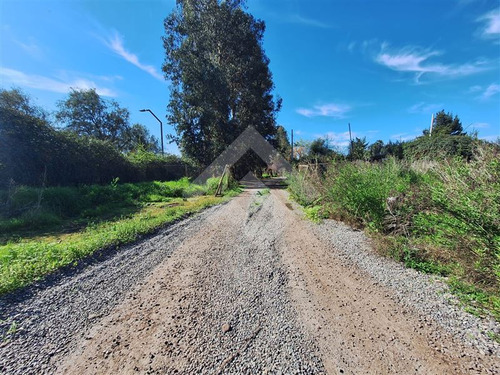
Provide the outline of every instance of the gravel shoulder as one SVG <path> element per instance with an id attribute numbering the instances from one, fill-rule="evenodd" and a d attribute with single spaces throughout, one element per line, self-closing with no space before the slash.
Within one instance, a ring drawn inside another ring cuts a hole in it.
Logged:
<path id="1" fill-rule="evenodd" d="M 282 239 L 283 259 L 288 266 L 293 299 L 301 320 L 319 344 L 324 364 L 329 373 L 343 373 L 403 374 L 419 373 L 434 374 L 447 374 L 496 373 L 500 371 L 497 344 L 484 338 L 478 330 L 486 323 L 464 312 L 457 306 L 449 302 L 443 292 L 444 284 L 434 283 L 432 279 L 375 254 L 370 250 L 368 240 L 363 234 L 335 221 L 325 221 L 321 226 L 300 219 L 301 213 L 291 214 L 286 192 L 277 191 L 273 193 L 280 204 L 275 204 L 275 220 L 283 222 L 285 229 Z M 463 324 L 459 318 L 476 324 Z"/>
<path id="2" fill-rule="evenodd" d="M 0 344 L 0 374 L 29 374 L 52 373 L 54 368 L 54 358 L 64 356 L 75 348 L 77 341 L 94 325 L 110 312 L 124 297 L 128 291 L 139 283 L 160 263 L 170 256 L 183 240 L 194 235 L 200 226 L 215 212 L 222 209 L 224 205 L 210 208 L 192 217 L 171 225 L 160 231 L 155 235 L 132 245 L 122 247 L 117 250 L 109 249 L 91 258 L 73 271 L 59 273 L 38 284 L 15 293 L 0 298 L 0 337 L 6 337 Z M 17 327 L 12 335 L 7 333 L 11 326 Z"/>
<path id="3" fill-rule="evenodd" d="M 0 329 L 5 329 L 15 321 L 19 329 L 9 340 L 0 345 L 0 372 L 10 374 L 49 373 L 182 373 L 279 373 L 283 374 L 360 373 L 383 374 L 398 373 L 459 374 L 500 372 L 498 347 L 481 332 L 498 329 L 494 323 L 481 321 L 461 311 L 447 296 L 443 284 L 373 254 L 364 235 L 333 221 L 315 225 L 303 219 L 299 210 L 292 207 L 285 191 L 273 190 L 267 195 L 257 195 L 255 190 L 248 190 L 226 204 L 211 208 L 194 217 L 178 223 L 139 243 L 122 249 L 101 262 L 95 262 L 75 275 L 69 275 L 52 284 L 37 288 L 24 298 L 0 300 Z"/>

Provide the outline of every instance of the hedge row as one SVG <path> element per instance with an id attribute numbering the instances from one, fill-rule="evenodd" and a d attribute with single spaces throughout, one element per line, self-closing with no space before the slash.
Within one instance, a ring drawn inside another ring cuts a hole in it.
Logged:
<path id="1" fill-rule="evenodd" d="M 89 137 L 78 136 L 69 132 L 53 128 L 45 119 L 16 111 L 3 108 L 0 112 L 0 188 L 8 186 L 13 183 L 23 185 L 38 186 L 43 184 L 47 186 L 62 186 L 84 184 L 106 184 L 117 178 L 122 182 L 133 182 L 157 180 L 174 180 L 185 176 L 187 167 L 177 156 L 169 155 L 164 157 L 140 150 L 128 155 L 121 153 L 110 143 Z"/>

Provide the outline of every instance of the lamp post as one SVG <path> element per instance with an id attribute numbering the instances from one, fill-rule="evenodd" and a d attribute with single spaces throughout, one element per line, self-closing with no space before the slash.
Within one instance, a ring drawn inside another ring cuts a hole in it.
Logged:
<path id="1" fill-rule="evenodd" d="M 140 112 L 150 112 L 156 119 L 160 124 L 161 138 L 161 145 L 162 155 L 164 155 L 164 147 L 163 134 L 163 130 L 162 121 L 149 109 L 140 109 Z"/>

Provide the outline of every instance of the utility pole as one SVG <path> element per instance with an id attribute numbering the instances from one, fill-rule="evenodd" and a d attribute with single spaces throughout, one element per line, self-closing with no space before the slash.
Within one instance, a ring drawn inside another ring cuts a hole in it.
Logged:
<path id="1" fill-rule="evenodd" d="M 351 127 L 349 122 L 348 125 L 349 130 L 350 144 L 350 153 L 352 159 L 353 145 L 353 144 L 351 132 Z"/>
<path id="2" fill-rule="evenodd" d="M 434 114 L 432 114 L 431 118 L 431 122 L 430 127 L 429 136 L 431 136 L 433 128 L 433 126 Z"/>
<path id="3" fill-rule="evenodd" d="M 164 149 L 163 132 L 163 128 L 161 120 L 149 109 L 141 109 L 140 112 L 150 112 L 156 119 L 160 124 L 161 140 L 161 145 L 162 155 L 164 155 Z"/>
<path id="4" fill-rule="evenodd" d="M 293 128 L 291 131 L 291 157 L 290 162 L 294 161 L 293 160 L 293 156 L 294 156 L 293 152 L 294 146 L 293 141 L 294 143 L 293 138 Z"/>

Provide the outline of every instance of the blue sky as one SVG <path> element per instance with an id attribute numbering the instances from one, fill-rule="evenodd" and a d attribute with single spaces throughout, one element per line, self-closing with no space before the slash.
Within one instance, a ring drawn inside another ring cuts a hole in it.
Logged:
<path id="1" fill-rule="evenodd" d="M 275 93 L 283 97 L 283 108 L 277 120 L 289 130 L 294 129 L 297 138 L 310 139 L 327 135 L 331 143 L 343 148 L 348 141 L 347 124 L 351 123 L 354 136 L 365 137 L 370 142 L 377 140 L 407 140 L 419 135 L 430 124 L 431 114 L 443 109 L 458 115 L 467 131 L 477 130 L 481 138 L 493 140 L 500 136 L 500 10 L 498 1 L 468 0 L 387 0 L 383 1 L 337 0 L 247 0 L 248 11 L 267 23 L 264 44 L 276 86 Z M 160 73 L 164 52 L 161 40 L 164 19 L 174 6 L 174 0 L 156 1 L 47 1 L 1 0 L 0 5 L 0 87 L 20 87 L 34 98 L 36 103 L 52 111 L 57 101 L 65 98 L 70 88 L 96 88 L 101 95 L 114 99 L 130 110 L 132 123 L 138 122 L 147 126 L 154 135 L 159 136 L 159 125 L 149 113 L 139 113 L 140 108 L 149 108 L 164 120 L 169 94 L 169 84 Z M 175 145 L 167 145 L 167 151 L 177 151 Z M 165 124 L 165 133 L 172 133 L 172 128 Z"/>

